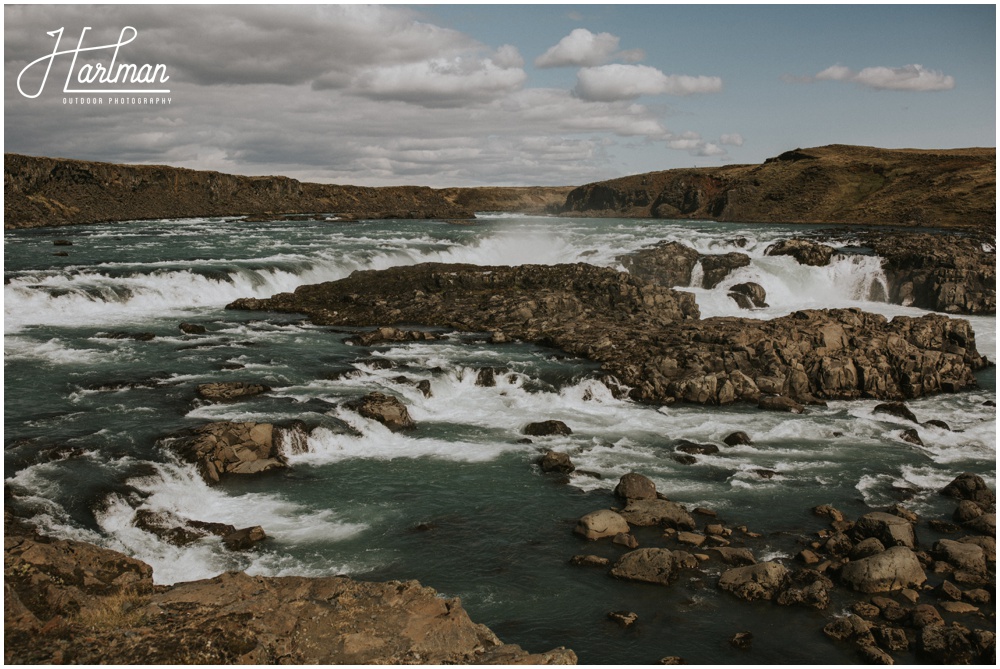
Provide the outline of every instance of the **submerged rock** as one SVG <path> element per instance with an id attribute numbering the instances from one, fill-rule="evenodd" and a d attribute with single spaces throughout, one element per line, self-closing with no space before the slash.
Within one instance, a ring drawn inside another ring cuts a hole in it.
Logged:
<path id="1" fill-rule="evenodd" d="M 248 382 L 216 382 L 198 385 L 196 391 L 199 397 L 211 401 L 232 401 L 254 396 L 273 390 L 267 385 Z"/>

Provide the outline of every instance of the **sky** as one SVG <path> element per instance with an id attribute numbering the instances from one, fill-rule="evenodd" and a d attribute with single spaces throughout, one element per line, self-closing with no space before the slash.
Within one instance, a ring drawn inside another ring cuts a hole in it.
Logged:
<path id="1" fill-rule="evenodd" d="M 280 174 L 306 181 L 363 185 L 576 185 L 629 174 L 683 167 L 757 163 L 790 149 L 838 143 L 897 148 L 996 146 L 996 5 L 560 5 L 181 5 L 4 5 L 4 152 L 126 163 L 161 164 L 250 175 Z M 159 100 L 145 104 L 114 104 L 121 98 Z M 166 93 L 126 93 L 122 90 L 170 90 Z"/>

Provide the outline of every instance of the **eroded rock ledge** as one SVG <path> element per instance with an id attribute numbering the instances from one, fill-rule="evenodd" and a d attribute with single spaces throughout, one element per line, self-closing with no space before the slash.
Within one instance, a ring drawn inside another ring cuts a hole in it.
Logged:
<path id="1" fill-rule="evenodd" d="M 769 321 L 727 317 L 700 320 L 693 295 L 657 286 L 629 274 L 580 263 L 572 265 L 503 267 L 433 264 L 356 272 L 344 280 L 298 287 L 294 293 L 281 293 L 269 299 L 239 299 L 226 308 L 303 313 L 320 325 L 378 326 L 404 323 L 449 327 L 464 331 L 492 332 L 494 341 L 522 340 L 552 346 L 599 362 L 622 383 L 632 387 L 632 399 L 662 404 L 680 400 L 701 404 L 725 404 L 741 400 L 756 402 L 776 394 L 797 402 L 856 398 L 903 399 L 976 387 L 974 372 L 989 364 L 977 351 L 970 323 L 937 315 L 887 318 L 853 309 L 808 310 Z"/>
<path id="2" fill-rule="evenodd" d="M 534 655 L 515 645 L 503 644 L 486 626 L 474 623 L 457 599 L 446 598 L 414 581 L 360 582 L 344 577 L 263 577 L 229 572 L 212 579 L 155 587 L 150 566 L 119 553 L 85 543 L 39 537 L 5 514 L 4 661 L 9 664 L 402 664 L 429 663 L 575 664 L 575 653 L 562 648 Z"/>

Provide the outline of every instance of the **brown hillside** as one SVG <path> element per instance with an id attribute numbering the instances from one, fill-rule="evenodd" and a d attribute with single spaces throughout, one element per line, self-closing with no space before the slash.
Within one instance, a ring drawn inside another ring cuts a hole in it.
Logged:
<path id="1" fill-rule="evenodd" d="M 791 150 L 761 164 L 672 170 L 636 175 L 582 186 L 570 192 L 560 212 L 575 215 L 643 217 L 750 222 L 786 222 L 993 228 L 996 216 L 996 149 L 980 148 L 937 150 L 896 150 L 840 145 Z"/>

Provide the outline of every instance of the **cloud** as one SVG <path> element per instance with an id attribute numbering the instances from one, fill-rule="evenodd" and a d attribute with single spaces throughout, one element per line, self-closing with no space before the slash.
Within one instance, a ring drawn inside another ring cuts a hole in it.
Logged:
<path id="1" fill-rule="evenodd" d="M 719 143 L 724 145 L 743 146 L 744 142 L 744 139 L 742 135 L 738 133 L 733 133 L 729 134 L 723 134 L 720 136 Z"/>
<path id="2" fill-rule="evenodd" d="M 520 66 L 524 61 L 513 47 L 505 46 L 497 54 L 500 65 L 493 58 L 480 59 L 458 56 L 450 58 L 439 58 L 412 63 L 374 68 L 364 71 L 353 79 L 349 88 L 351 92 L 374 99 L 402 101 L 427 107 L 445 107 L 492 100 L 521 88 L 528 76 Z"/>
<path id="3" fill-rule="evenodd" d="M 677 75 L 667 75 L 655 68 L 644 65 L 609 64 L 597 67 L 584 68 L 578 71 L 575 93 L 584 100 L 604 101 L 633 99 L 643 95 L 655 95 L 666 94 L 682 96 L 703 93 L 713 93 L 721 91 L 722 83 L 720 77 Z"/>
<path id="4" fill-rule="evenodd" d="M 587 66 L 598 65 L 608 62 L 618 48 L 619 40 L 617 36 L 604 32 L 595 34 L 584 28 L 577 28 L 535 60 L 535 67 L 546 68 L 572 66 Z"/>
<path id="5" fill-rule="evenodd" d="M 917 92 L 940 91 L 953 89 L 955 85 L 954 77 L 935 70 L 929 70 L 918 64 L 912 64 L 896 68 L 882 66 L 868 67 L 856 72 L 845 66 L 837 64 L 827 68 L 812 77 L 794 77 L 790 75 L 783 75 L 782 79 L 789 83 L 807 83 L 811 81 L 837 81 L 854 82 L 860 86 L 876 90 L 888 90 Z"/>

